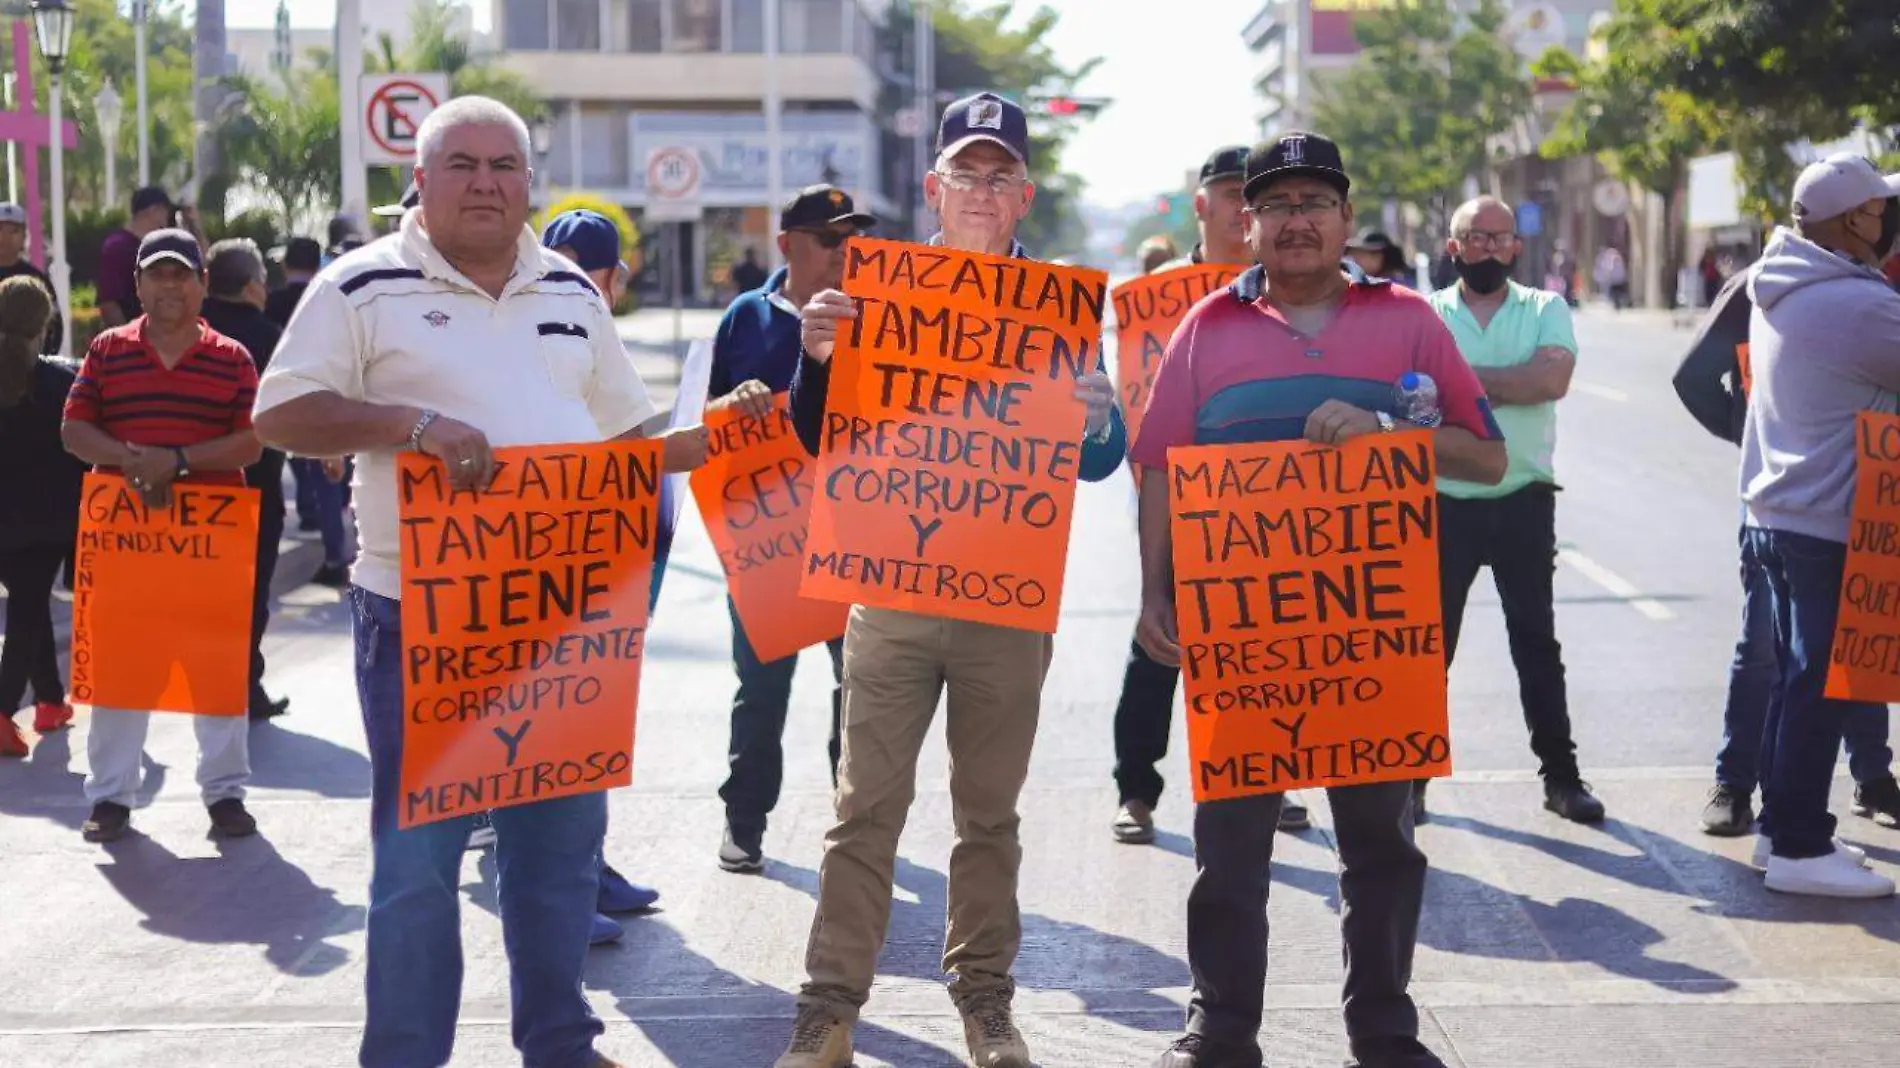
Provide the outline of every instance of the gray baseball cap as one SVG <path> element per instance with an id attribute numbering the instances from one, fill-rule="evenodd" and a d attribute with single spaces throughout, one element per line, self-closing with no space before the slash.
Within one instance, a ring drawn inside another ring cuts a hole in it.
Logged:
<path id="1" fill-rule="evenodd" d="M 17 203 L 11 202 L 0 203 L 0 224 L 26 225 L 27 217 L 25 209 Z"/>
<path id="2" fill-rule="evenodd" d="M 1799 220 L 1816 221 L 1836 218 L 1872 200 L 1900 197 L 1900 174 L 1883 176 L 1869 159 L 1851 152 L 1841 152 L 1809 165 L 1801 172 L 1794 185 L 1792 208 L 1793 217 Z"/>

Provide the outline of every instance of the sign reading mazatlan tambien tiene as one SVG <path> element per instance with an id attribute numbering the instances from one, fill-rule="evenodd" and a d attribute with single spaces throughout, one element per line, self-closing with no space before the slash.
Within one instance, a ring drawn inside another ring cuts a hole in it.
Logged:
<path id="1" fill-rule="evenodd" d="M 656 440 L 496 449 L 496 476 L 483 492 L 451 489 L 439 460 L 411 453 L 400 459 L 404 724 L 399 821 L 404 828 L 481 811 L 629 784 L 661 478 L 661 444 Z"/>
<path id="2" fill-rule="evenodd" d="M 1450 775 L 1446 671 L 1436 539 L 1438 531 L 1432 441 L 1426 431 L 1364 436 L 1338 448 L 1301 442 L 1171 448 L 1170 503 L 1178 630 L 1185 684 L 1194 797 L 1199 801 L 1312 788 Z"/>
<path id="3" fill-rule="evenodd" d="M 77 704 L 114 709 L 234 716 L 247 714 L 256 545 L 260 508 L 258 491 L 242 487 L 189 483 L 174 483 L 166 506 L 148 507 L 120 475 L 91 473 L 84 479 L 75 561 L 70 697 Z"/>
<path id="4" fill-rule="evenodd" d="M 1074 387 L 1079 376 L 1097 370 L 1107 277 L 1102 272 L 914 244 L 858 238 L 848 244 L 844 290 L 857 303 L 857 317 L 839 328 L 801 591 L 804 596 L 1050 632 L 1056 627 L 1086 415 Z"/>
<path id="5" fill-rule="evenodd" d="M 850 606 L 802 597 L 799 592 L 813 492 L 815 463 L 796 438 L 786 396 L 780 393 L 768 415 L 756 419 L 729 408 L 708 415 L 709 450 L 707 463 L 691 475 L 691 486 L 709 535 L 717 550 L 740 625 L 759 660 L 768 663 L 791 656 L 806 647 L 843 636 Z"/>

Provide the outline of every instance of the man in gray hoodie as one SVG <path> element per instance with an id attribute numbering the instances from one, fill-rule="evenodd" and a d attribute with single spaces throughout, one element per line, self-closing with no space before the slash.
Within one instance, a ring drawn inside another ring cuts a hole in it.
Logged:
<path id="1" fill-rule="evenodd" d="M 1830 897 L 1882 897 L 1895 893 L 1894 881 L 1861 866 L 1866 856 L 1836 840 L 1828 800 L 1844 724 L 1850 716 L 1886 714 L 1882 707 L 1824 697 L 1847 550 L 1854 487 L 1856 415 L 1863 410 L 1895 412 L 1900 394 L 1900 298 L 1877 271 L 1900 231 L 1900 175 L 1883 177 L 1866 158 L 1838 154 L 1804 169 L 1795 185 L 1792 209 L 1795 230 L 1777 229 L 1747 286 L 1754 306 L 1748 325 L 1752 387 L 1742 437 L 1741 494 L 1747 509 L 1749 549 L 1764 572 L 1772 604 L 1781 700 L 1772 705 L 1764 737 L 1762 829 L 1772 848 L 1764 867 L 1770 890 Z"/>

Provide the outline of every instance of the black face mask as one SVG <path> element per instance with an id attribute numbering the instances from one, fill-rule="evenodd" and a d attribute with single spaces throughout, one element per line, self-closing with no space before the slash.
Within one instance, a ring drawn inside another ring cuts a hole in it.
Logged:
<path id="1" fill-rule="evenodd" d="M 1874 243 L 1872 249 L 1877 261 L 1884 261 L 1892 251 L 1897 238 L 1900 238 L 1900 198 L 1889 198 L 1885 202 L 1881 218 L 1881 226 L 1879 236 Z"/>
<path id="2" fill-rule="evenodd" d="M 1476 263 L 1470 263 L 1460 259 L 1454 261 L 1457 273 L 1463 282 L 1473 291 L 1481 295 L 1489 295 L 1504 287 L 1510 276 L 1511 267 L 1494 258 L 1487 258 Z"/>

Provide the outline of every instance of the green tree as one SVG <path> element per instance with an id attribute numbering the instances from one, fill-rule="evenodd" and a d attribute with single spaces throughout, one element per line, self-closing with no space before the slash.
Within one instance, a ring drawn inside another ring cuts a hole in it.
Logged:
<path id="1" fill-rule="evenodd" d="M 1338 142 L 1352 173 L 1356 190 L 1371 201 L 1389 199 L 1421 207 L 1442 230 L 1451 201 L 1466 178 L 1488 168 L 1493 139 L 1511 130 L 1532 111 L 1533 91 L 1520 59 L 1501 34 L 1507 13 L 1500 0 L 1481 0 L 1476 9 L 1462 15 L 1446 0 L 1420 0 L 1359 19 L 1354 28 L 1364 53 L 1353 68 L 1335 81 L 1321 81 L 1312 125 Z"/>
<path id="2" fill-rule="evenodd" d="M 961 0 L 947 0 L 932 7 L 932 24 L 936 34 L 936 80 L 940 91 L 960 93 L 991 89 L 1027 106 L 1031 114 L 1030 176 L 1039 189 L 1030 215 L 1019 228 L 1019 238 L 1039 255 L 1064 258 L 1082 252 L 1088 232 L 1079 210 L 1086 181 L 1062 169 L 1062 150 L 1088 114 L 1060 117 L 1038 113 L 1030 104 L 1031 96 L 1073 95 L 1081 81 L 1100 63 L 1099 56 L 1070 67 L 1058 59 L 1049 39 L 1061 16 L 1051 8 L 1040 6 L 1019 21 L 1014 0 L 977 7 Z"/>
<path id="3" fill-rule="evenodd" d="M 280 89 L 269 81 L 239 76 L 230 81 L 241 102 L 235 114 L 220 129 L 224 157 L 234 176 L 262 193 L 271 203 L 281 233 L 299 233 L 299 225 L 333 203 L 341 182 L 340 118 L 336 79 L 320 72 L 293 70 L 288 85 Z"/>

